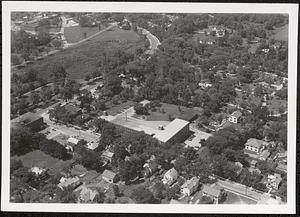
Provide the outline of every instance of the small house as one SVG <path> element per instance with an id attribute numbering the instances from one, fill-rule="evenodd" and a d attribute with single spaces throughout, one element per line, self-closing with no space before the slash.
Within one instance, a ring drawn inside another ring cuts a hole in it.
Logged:
<path id="1" fill-rule="evenodd" d="M 239 175 L 240 175 L 243 169 L 243 165 L 239 162 L 236 162 L 234 163 L 237 168 L 238 168 L 236 172 L 238 176 Z"/>
<path id="2" fill-rule="evenodd" d="M 42 173 L 46 171 L 46 169 L 35 166 L 36 167 L 32 167 L 31 169 L 31 173 L 32 172 L 36 175 L 41 175 Z"/>
<path id="3" fill-rule="evenodd" d="M 261 152 L 259 156 L 259 160 L 264 161 L 266 161 L 270 155 L 270 152 L 267 150 L 265 150 Z"/>
<path id="4" fill-rule="evenodd" d="M 75 177 L 69 178 L 62 177 L 60 180 L 60 184 L 59 182 L 58 187 L 62 189 L 63 190 L 65 188 L 69 186 L 71 186 L 75 188 L 81 185 L 81 183 L 78 177 L 76 175 Z"/>
<path id="5" fill-rule="evenodd" d="M 111 162 L 114 155 L 114 153 L 109 151 L 110 150 L 106 150 L 102 153 L 101 157 L 102 159 L 108 162 Z"/>
<path id="6" fill-rule="evenodd" d="M 280 171 L 281 172 L 287 173 L 287 165 L 282 163 L 278 163 L 277 168 L 276 166 L 276 170 Z"/>
<path id="7" fill-rule="evenodd" d="M 267 188 L 271 188 L 277 190 L 278 190 L 280 184 L 282 180 L 282 178 L 280 174 L 276 173 L 273 175 L 269 174 L 267 178 L 266 188 L 267 186 Z"/>
<path id="8" fill-rule="evenodd" d="M 229 114 L 228 121 L 229 121 L 236 124 L 236 122 L 237 124 L 239 119 L 242 115 L 243 114 L 239 111 L 237 111 L 233 112 L 230 116 Z"/>
<path id="9" fill-rule="evenodd" d="M 93 190 L 84 185 L 82 185 L 80 186 L 74 190 L 74 191 L 75 194 L 79 194 L 78 197 L 79 202 L 85 202 L 83 203 L 92 202 L 98 193 L 96 190 Z"/>
<path id="10" fill-rule="evenodd" d="M 254 138 L 249 138 L 245 144 L 245 150 L 244 148 L 245 153 L 251 156 L 251 157 L 258 158 L 260 153 L 263 151 L 267 144 L 265 141 L 256 139 Z"/>
<path id="11" fill-rule="evenodd" d="M 105 170 L 102 174 L 102 179 L 106 181 L 107 182 L 111 183 L 115 183 L 118 179 L 118 178 L 117 174 L 110 170 Z"/>
<path id="12" fill-rule="evenodd" d="M 206 185 L 205 184 L 202 190 L 202 195 L 205 196 L 212 198 L 215 202 L 216 203 L 218 204 L 218 202 L 221 197 L 221 190 L 217 188 Z"/>
<path id="13" fill-rule="evenodd" d="M 176 168 L 171 168 L 173 169 L 168 170 L 165 174 L 162 180 L 163 183 L 166 184 L 171 185 L 176 181 L 178 177 L 178 172 L 174 169 Z"/>
<path id="14" fill-rule="evenodd" d="M 181 187 L 181 193 L 188 196 L 192 195 L 198 188 L 199 186 L 199 179 L 200 178 L 194 177 L 191 179 L 186 181 Z"/>
<path id="15" fill-rule="evenodd" d="M 158 170 L 158 166 L 159 166 L 156 160 L 154 159 L 155 160 L 151 160 L 143 165 L 144 171 L 143 170 L 144 176 L 144 177 L 148 177 L 152 175 Z"/>

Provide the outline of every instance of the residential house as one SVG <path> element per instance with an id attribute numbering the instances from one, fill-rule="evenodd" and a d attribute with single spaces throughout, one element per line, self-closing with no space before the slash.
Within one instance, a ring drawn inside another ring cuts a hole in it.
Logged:
<path id="1" fill-rule="evenodd" d="M 235 166 L 239 169 L 236 171 L 237 175 L 240 175 L 243 169 L 243 165 L 239 162 L 235 162 L 235 164 L 234 162 Z"/>
<path id="2" fill-rule="evenodd" d="M 274 175 L 269 174 L 267 178 L 266 187 L 271 188 L 277 190 L 278 190 L 280 184 L 282 180 L 282 178 L 280 174 L 276 173 L 274 173 Z"/>
<path id="3" fill-rule="evenodd" d="M 257 163 L 257 160 L 253 160 L 255 159 L 251 160 L 250 164 L 250 168 L 251 167 L 255 168 Z"/>
<path id="4" fill-rule="evenodd" d="M 104 161 L 111 162 L 114 155 L 114 153 L 109 151 L 110 150 L 106 150 L 102 153 L 101 157 Z"/>
<path id="5" fill-rule="evenodd" d="M 83 203 L 92 202 L 98 193 L 96 190 L 93 190 L 89 188 L 85 185 L 82 185 L 80 186 L 74 190 L 75 195 L 76 194 L 79 194 L 78 197 L 79 202 L 85 202 Z"/>
<path id="6" fill-rule="evenodd" d="M 202 190 L 202 195 L 205 196 L 212 198 L 215 203 L 218 204 L 219 201 L 221 197 L 221 190 L 219 188 L 213 187 L 206 185 L 205 184 Z"/>
<path id="7" fill-rule="evenodd" d="M 75 151 L 74 150 L 73 147 L 79 143 L 79 140 L 77 138 L 71 137 L 66 141 L 68 142 L 66 146 L 66 149 L 71 152 Z"/>
<path id="8" fill-rule="evenodd" d="M 110 170 L 105 170 L 102 174 L 102 179 L 106 181 L 107 182 L 111 183 L 115 183 L 118 179 L 118 178 L 117 174 Z"/>
<path id="9" fill-rule="evenodd" d="M 148 162 L 143 165 L 144 171 L 143 170 L 144 176 L 145 177 L 149 177 L 153 174 L 158 170 L 158 166 L 159 166 L 156 160 L 155 159 L 153 160 L 149 160 L 149 162 Z"/>
<path id="10" fill-rule="evenodd" d="M 181 187 L 181 193 L 188 196 L 192 195 L 198 188 L 199 186 L 199 179 L 200 178 L 194 177 L 191 179 L 186 181 Z"/>
<path id="11" fill-rule="evenodd" d="M 171 185 L 176 181 L 178 177 L 178 172 L 174 169 L 176 168 L 171 168 L 173 169 L 168 170 L 165 174 L 162 180 L 163 183 L 166 184 Z"/>
<path id="12" fill-rule="evenodd" d="M 233 112 L 230 116 L 229 114 L 228 121 L 229 121 L 236 124 L 236 122 L 237 124 L 239 119 L 242 115 L 243 114 L 239 111 L 237 111 Z"/>
<path id="13" fill-rule="evenodd" d="M 212 84 L 207 82 L 199 82 L 198 85 L 199 86 L 203 89 L 205 89 L 209 87 L 212 87 Z"/>
<path id="14" fill-rule="evenodd" d="M 77 176 L 82 177 L 87 173 L 87 169 L 83 166 L 79 164 L 77 164 L 73 166 L 70 171 L 71 176 Z"/>
<path id="15" fill-rule="evenodd" d="M 245 144 L 245 147 L 244 152 L 249 155 L 249 156 L 254 158 L 258 158 L 260 153 L 262 152 L 267 145 L 267 143 L 265 141 L 256 139 L 254 138 L 249 138 Z"/>
<path id="16" fill-rule="evenodd" d="M 259 155 L 258 159 L 262 161 L 266 161 L 270 155 L 270 152 L 267 150 L 263 150 L 265 151 L 262 151 Z"/>
<path id="17" fill-rule="evenodd" d="M 32 172 L 36 175 L 41 175 L 42 173 L 46 171 L 46 169 L 35 166 L 36 167 L 32 167 L 31 169 L 31 173 Z"/>
<path id="18" fill-rule="evenodd" d="M 283 163 L 278 163 L 277 168 L 276 166 L 276 170 L 277 170 L 281 172 L 287 173 L 287 165 Z"/>
<path id="19" fill-rule="evenodd" d="M 68 178 L 62 177 L 60 180 L 60 184 L 59 182 L 58 187 L 62 189 L 62 190 L 67 187 L 70 186 L 71 186 L 75 188 L 77 188 L 80 184 L 81 186 L 81 183 L 79 179 L 79 177 L 75 176 L 76 177 Z"/>

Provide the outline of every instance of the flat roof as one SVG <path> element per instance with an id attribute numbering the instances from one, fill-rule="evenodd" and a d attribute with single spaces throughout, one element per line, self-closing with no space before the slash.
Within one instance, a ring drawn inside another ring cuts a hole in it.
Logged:
<path id="1" fill-rule="evenodd" d="M 172 138 L 175 134 L 188 125 L 189 125 L 189 122 L 181 119 L 177 119 L 176 117 L 171 123 L 166 126 L 164 130 L 160 131 L 156 134 L 155 134 L 154 138 L 155 138 L 162 142 L 166 142 Z"/>

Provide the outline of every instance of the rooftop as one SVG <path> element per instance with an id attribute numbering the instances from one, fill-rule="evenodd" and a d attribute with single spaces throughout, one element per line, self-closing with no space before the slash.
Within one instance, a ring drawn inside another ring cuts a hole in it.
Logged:
<path id="1" fill-rule="evenodd" d="M 115 178 L 116 175 L 117 174 L 110 170 L 106 170 L 102 173 L 102 177 L 105 177 L 112 180 Z"/>
<path id="2" fill-rule="evenodd" d="M 220 190 L 209 186 L 208 185 L 204 185 L 203 189 L 202 190 L 203 193 L 210 195 L 214 197 L 219 197 L 220 193 Z"/>
<path id="3" fill-rule="evenodd" d="M 79 182 L 79 178 L 76 176 L 77 177 L 70 178 L 66 178 L 62 177 L 59 184 L 58 183 L 58 187 L 63 188 L 63 187 L 67 187 L 68 186 L 76 183 Z"/>
<path id="4" fill-rule="evenodd" d="M 248 139 L 245 145 L 248 145 L 252 147 L 261 148 L 265 143 L 265 141 L 256 139 L 255 138 L 252 138 Z"/>
<path id="5" fill-rule="evenodd" d="M 73 137 L 70 137 L 67 141 L 70 143 L 74 144 L 78 144 L 79 140 Z"/>
<path id="6" fill-rule="evenodd" d="M 238 118 L 242 116 L 242 113 L 239 111 L 235 111 L 230 115 L 235 117 Z"/>
<path id="7" fill-rule="evenodd" d="M 164 130 L 158 132 L 154 137 L 155 138 L 162 142 L 168 142 L 174 135 L 178 133 L 178 131 L 179 131 L 190 124 L 188 123 L 190 122 L 180 119 L 175 118 L 171 123 L 166 126 Z"/>
<path id="8" fill-rule="evenodd" d="M 192 189 L 193 187 L 198 185 L 199 183 L 199 178 L 195 177 L 194 177 L 191 179 L 186 181 L 181 187 L 181 188 L 185 188 Z"/>

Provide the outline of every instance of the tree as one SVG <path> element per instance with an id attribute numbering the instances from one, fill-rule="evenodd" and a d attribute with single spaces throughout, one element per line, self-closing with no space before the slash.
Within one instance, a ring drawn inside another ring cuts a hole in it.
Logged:
<path id="1" fill-rule="evenodd" d="M 11 139 L 10 150 L 11 156 L 18 155 L 23 155 L 33 150 L 32 143 L 32 134 L 28 129 L 21 127 L 17 129 L 13 128 L 11 130 Z"/>
<path id="2" fill-rule="evenodd" d="M 58 189 L 58 191 L 56 193 L 56 197 L 59 202 L 64 203 L 76 203 L 77 199 L 75 193 L 72 191 L 74 190 L 72 186 L 69 186 L 63 189 L 64 190 Z"/>
<path id="3" fill-rule="evenodd" d="M 65 79 L 67 77 L 67 73 L 65 69 L 61 64 L 57 63 L 56 63 L 54 64 L 53 65 L 53 66 L 51 70 L 51 77 L 53 77 L 54 81 L 57 81 L 61 79 Z"/>
<path id="4" fill-rule="evenodd" d="M 144 186 L 139 186 L 138 188 L 134 189 L 130 197 L 135 200 L 138 204 L 149 204 L 154 203 L 154 197 L 152 193 L 148 190 L 143 187 Z"/>
<path id="5" fill-rule="evenodd" d="M 37 104 L 40 100 L 40 95 L 38 93 L 34 92 L 30 94 L 30 97 L 33 104 Z"/>
<path id="6" fill-rule="evenodd" d="M 56 39 L 51 42 L 54 46 L 56 48 L 60 48 L 62 45 L 62 41 L 57 39 Z"/>
<path id="7" fill-rule="evenodd" d="M 257 164 L 257 168 L 264 174 L 270 174 L 274 173 L 275 169 L 275 165 L 267 161 L 258 161 Z"/>
<path id="8" fill-rule="evenodd" d="M 229 44 L 234 47 L 238 47 L 238 46 L 242 45 L 243 41 L 241 36 L 239 34 L 235 33 L 231 35 L 230 35 L 228 39 Z"/>
<path id="9" fill-rule="evenodd" d="M 166 193 L 166 198 L 169 200 L 173 199 L 171 198 L 175 198 L 177 197 L 177 193 L 181 192 L 180 191 L 180 187 L 177 185 L 175 185 L 172 187 L 167 188 Z"/>
<path id="10" fill-rule="evenodd" d="M 68 79 L 65 83 L 61 90 L 62 97 L 66 100 L 69 100 L 73 98 L 75 94 L 78 94 L 79 92 L 79 87 L 80 87 L 78 83 L 74 80 L 70 80 Z"/>
<path id="11" fill-rule="evenodd" d="M 19 168 L 23 167 L 23 164 L 21 160 L 19 160 L 11 159 L 10 166 L 10 173 L 14 172 L 14 171 L 19 169 Z"/>
<path id="12" fill-rule="evenodd" d="M 134 105 L 134 109 L 136 113 L 136 114 L 141 115 L 147 115 L 149 114 L 148 111 L 147 107 L 142 105 L 141 103 L 137 103 Z"/>
<path id="13" fill-rule="evenodd" d="M 11 54 L 11 61 L 12 65 L 17 65 L 21 64 L 21 62 L 19 56 L 15 54 Z"/>
<path id="14" fill-rule="evenodd" d="M 155 183 L 152 189 L 154 197 L 157 199 L 162 200 L 164 198 L 165 198 L 166 193 L 166 189 L 165 185 L 161 182 L 156 182 L 158 183 Z"/>

